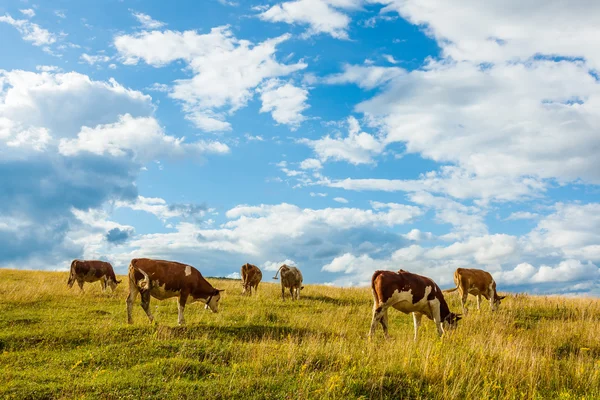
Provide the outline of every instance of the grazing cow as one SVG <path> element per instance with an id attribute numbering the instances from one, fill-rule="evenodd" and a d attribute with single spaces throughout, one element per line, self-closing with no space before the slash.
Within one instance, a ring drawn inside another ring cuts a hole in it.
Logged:
<path id="1" fill-rule="evenodd" d="M 406 314 L 412 313 L 414 324 L 414 340 L 416 341 L 422 316 L 425 315 L 435 323 L 440 337 L 446 329 L 453 328 L 461 317 L 451 312 L 438 285 L 432 280 L 426 277 L 401 270 L 397 272 L 377 270 L 372 277 L 372 290 L 374 299 L 373 314 L 369 337 L 373 336 L 378 322 L 382 325 L 385 337 L 388 338 L 388 308 L 392 307 Z"/>
<path id="2" fill-rule="evenodd" d="M 67 284 L 70 289 L 76 280 L 82 292 L 84 282 L 94 282 L 99 280 L 101 284 L 103 293 L 106 289 L 107 285 L 114 291 L 116 287 L 121 281 L 117 281 L 114 271 L 111 264 L 107 262 L 95 260 L 73 260 L 71 264 L 70 273 Z"/>
<path id="3" fill-rule="evenodd" d="M 283 264 L 278 270 L 274 278 L 272 279 L 278 279 L 276 275 L 280 273 L 281 277 L 282 299 L 284 299 L 285 288 L 289 288 L 292 300 L 294 299 L 300 299 L 300 290 L 303 289 L 302 283 L 303 279 L 302 275 L 299 269 L 295 267 L 291 267 Z"/>
<path id="4" fill-rule="evenodd" d="M 246 294 L 251 295 L 252 293 L 252 288 L 254 288 L 254 292 L 256 293 L 258 285 L 262 279 L 262 272 L 257 266 L 247 263 L 241 267 L 241 273 L 243 289 L 242 295 Z"/>
<path id="5" fill-rule="evenodd" d="M 187 301 L 191 302 L 200 301 L 205 303 L 205 308 L 210 308 L 214 313 L 218 312 L 218 304 L 223 290 L 216 289 L 204 278 L 198 270 L 191 266 L 176 262 L 141 258 L 131 260 L 129 267 L 129 294 L 126 301 L 127 305 L 127 316 L 129 324 L 133 323 L 132 316 L 132 307 L 137 294 L 141 293 L 141 304 L 151 323 L 154 318 L 150 310 L 150 296 L 162 300 L 178 296 L 178 324 L 182 326 L 185 322 L 183 313 Z"/>
<path id="6" fill-rule="evenodd" d="M 468 310 L 466 306 L 466 302 L 469 294 L 476 296 L 477 300 L 477 309 L 480 310 L 481 295 L 490 301 L 492 312 L 498 309 L 501 301 L 506 296 L 498 296 L 496 289 L 496 283 L 489 272 L 478 269 L 471 269 L 457 268 L 454 274 L 454 280 L 456 287 L 443 292 L 449 293 L 458 289 L 461 299 L 463 314 L 467 314 Z"/>

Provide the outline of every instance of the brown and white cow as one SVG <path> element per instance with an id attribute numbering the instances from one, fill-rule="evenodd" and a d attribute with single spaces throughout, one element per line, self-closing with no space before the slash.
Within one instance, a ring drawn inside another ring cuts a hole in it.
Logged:
<path id="1" fill-rule="evenodd" d="M 453 328 L 462 317 L 451 312 L 438 285 L 429 278 L 401 270 L 397 272 L 377 270 L 372 277 L 372 290 L 374 299 L 373 314 L 369 337 L 373 337 L 378 321 L 382 325 L 385 337 L 388 338 L 388 308 L 392 307 L 406 314 L 412 313 L 414 324 L 414 340 L 416 341 L 419 328 L 423 314 L 434 321 L 440 336 L 448 329 Z"/>
<path id="2" fill-rule="evenodd" d="M 254 288 L 254 292 L 256 293 L 258 285 L 262 279 L 262 272 L 257 266 L 247 263 L 241 267 L 242 284 L 243 288 L 242 295 L 246 294 L 251 295 L 252 293 L 252 288 Z"/>
<path id="3" fill-rule="evenodd" d="M 70 289 L 76 280 L 82 292 L 84 282 L 93 282 L 100 281 L 102 287 L 102 291 L 106 290 L 107 284 L 114 291 L 116 287 L 121 281 L 117 281 L 112 265 L 108 262 L 96 260 L 72 260 L 69 278 L 67 284 Z"/>
<path id="4" fill-rule="evenodd" d="M 178 325 L 185 324 L 184 315 L 184 310 L 186 303 L 200 301 L 205 303 L 205 308 L 210 308 L 214 313 L 218 312 L 218 304 L 223 290 L 216 289 L 205 279 L 199 271 L 192 266 L 176 262 L 143 258 L 131 260 L 129 267 L 129 294 L 126 301 L 128 323 L 133 323 L 132 316 L 132 307 L 137 294 L 141 294 L 141 304 L 151 323 L 154 318 L 150 310 L 150 296 L 162 300 L 173 297 L 178 297 Z"/>
<path id="5" fill-rule="evenodd" d="M 449 293 L 458 289 L 461 299 L 462 308 L 465 315 L 469 312 L 466 306 L 466 302 L 469 294 L 476 296 L 477 300 L 477 309 L 480 310 L 481 296 L 490 301 L 492 312 L 498 309 L 502 300 L 506 296 L 498 296 L 496 289 L 496 283 L 489 272 L 478 269 L 470 269 L 458 268 L 454 274 L 454 280 L 456 287 L 443 292 Z"/>
<path id="6" fill-rule="evenodd" d="M 303 277 L 299 269 L 295 267 L 291 267 L 284 264 L 278 269 L 276 274 L 272 279 L 278 279 L 276 275 L 280 273 L 281 279 L 282 299 L 284 299 L 285 288 L 289 288 L 292 300 L 294 299 L 300 299 L 300 290 L 303 289 L 302 283 L 303 281 Z"/>

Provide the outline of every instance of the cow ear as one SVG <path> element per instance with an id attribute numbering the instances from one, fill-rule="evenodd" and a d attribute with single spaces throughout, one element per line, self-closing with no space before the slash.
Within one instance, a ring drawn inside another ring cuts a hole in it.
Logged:
<path id="1" fill-rule="evenodd" d="M 121 280 L 116 281 L 117 284 L 119 284 L 123 281 Z"/>
<path id="2" fill-rule="evenodd" d="M 217 292 L 220 293 L 225 291 L 225 289 L 216 289 Z"/>
<path id="3" fill-rule="evenodd" d="M 506 296 L 499 296 L 499 300 L 501 300 L 505 299 Z"/>

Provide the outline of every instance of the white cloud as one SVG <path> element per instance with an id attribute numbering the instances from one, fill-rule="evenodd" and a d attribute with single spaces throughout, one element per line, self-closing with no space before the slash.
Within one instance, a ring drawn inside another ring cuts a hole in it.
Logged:
<path id="1" fill-rule="evenodd" d="M 66 73 L 43 72 L 39 73 L 18 70 L 8 71 L 0 70 L 0 116 L 14 122 L 14 129 L 21 130 L 45 128 L 52 137 L 75 137 L 80 131 L 82 126 L 93 126 L 113 123 L 121 113 L 126 112 L 134 117 L 150 115 L 154 109 L 150 97 L 138 91 L 127 89 L 112 79 L 107 82 L 91 80 L 88 76 L 74 72 Z"/>
<path id="2" fill-rule="evenodd" d="M 406 71 L 397 67 L 382 67 L 370 65 L 366 66 L 345 64 L 343 66 L 343 72 L 331 75 L 324 78 L 323 81 L 328 84 L 344 84 L 353 83 L 364 89 L 371 89 L 388 83 L 395 78 L 404 76 Z"/>
<path id="3" fill-rule="evenodd" d="M 403 236 L 407 239 L 411 241 L 418 241 L 429 240 L 433 238 L 433 234 L 430 232 L 424 232 L 420 230 L 415 228 L 416 229 L 413 229 Z"/>
<path id="4" fill-rule="evenodd" d="M 399 61 L 395 59 L 392 55 L 387 54 L 383 54 L 383 58 L 388 62 L 392 64 L 398 64 L 399 62 Z"/>
<path id="5" fill-rule="evenodd" d="M 158 29 L 166 25 L 165 23 L 152 19 L 149 15 L 138 12 L 132 12 L 132 14 L 145 29 L 153 30 Z"/>
<path id="6" fill-rule="evenodd" d="M 386 6 L 381 13 L 395 12 L 412 23 L 423 27 L 425 32 L 439 43 L 445 57 L 450 57 L 455 60 L 468 60 L 476 63 L 485 62 L 500 62 L 518 59 L 528 59 L 538 54 L 586 58 L 597 69 L 600 65 L 600 57 L 597 51 L 600 29 L 595 18 L 600 11 L 600 4 L 583 0 L 571 2 L 535 0 L 524 2 L 513 0 L 493 0 L 482 2 L 475 0 L 463 1 L 459 4 L 452 4 L 443 0 L 368 0 L 373 3 L 382 3 Z M 573 21 L 577 21 L 577 28 L 573 29 Z"/>
<path id="7" fill-rule="evenodd" d="M 336 197 L 334 198 L 333 199 L 333 200 L 339 203 L 346 204 L 350 202 L 346 199 L 342 197 Z"/>
<path id="8" fill-rule="evenodd" d="M 266 21 L 275 22 L 282 22 L 290 24 L 300 24 L 310 26 L 304 36 L 309 36 L 322 33 L 328 34 L 335 38 L 342 39 L 348 39 L 347 29 L 351 19 L 345 12 L 358 9 L 363 0 L 296 0 L 279 3 L 265 10 L 259 14 L 259 18 Z"/>
<path id="9" fill-rule="evenodd" d="M 318 170 L 322 168 L 322 165 L 320 161 L 316 159 L 312 158 L 310 158 L 303 160 L 300 164 L 300 168 L 304 170 Z"/>
<path id="10" fill-rule="evenodd" d="M 209 131 L 220 131 L 232 129 L 226 120 L 226 116 L 245 106 L 254 95 L 259 86 L 270 79 L 285 76 L 305 68 L 306 64 L 301 62 L 294 64 L 280 64 L 275 57 L 276 47 L 291 36 L 285 35 L 265 41 L 255 45 L 248 41 L 236 39 L 228 26 L 213 28 L 208 34 L 199 34 L 194 31 L 177 32 L 173 31 L 156 32 L 144 32 L 134 35 L 122 35 L 115 38 L 115 46 L 126 64 L 136 64 L 140 59 L 153 66 L 159 67 L 179 59 L 185 61 L 194 75 L 191 79 L 177 79 L 169 96 L 182 102 L 183 109 L 187 116 L 197 127 Z M 275 119 L 279 118 L 286 123 L 298 123 L 298 114 L 302 109 L 294 108 L 291 113 L 276 108 L 271 105 Z M 298 92 L 292 98 L 297 99 Z"/>
<path id="11" fill-rule="evenodd" d="M 507 220 L 518 220 L 537 219 L 539 216 L 539 214 L 535 213 L 520 211 L 518 212 L 514 212 L 509 215 L 506 219 Z"/>
<path id="12" fill-rule="evenodd" d="M 93 65 L 97 63 L 105 63 L 111 60 L 111 57 L 102 54 L 94 55 L 89 55 L 85 53 L 83 53 L 80 57 L 82 61 L 83 61 L 89 64 L 89 65 Z"/>
<path id="13" fill-rule="evenodd" d="M 66 14 L 62 11 L 58 10 L 57 9 L 54 13 L 56 16 L 62 19 L 65 19 L 66 18 Z"/>
<path id="14" fill-rule="evenodd" d="M 35 16 L 36 14 L 34 10 L 30 8 L 28 9 L 21 9 L 19 10 L 21 13 L 29 18 L 31 18 Z"/>
<path id="15" fill-rule="evenodd" d="M 62 70 L 61 68 L 57 66 L 45 65 L 37 65 L 36 68 L 37 71 L 46 72 L 59 72 Z"/>
<path id="16" fill-rule="evenodd" d="M 564 182 L 580 179 L 593 183 L 600 183 L 600 160 L 592 149 L 600 145 L 600 136 L 596 134 L 600 121 L 600 115 L 595 111 L 600 100 L 600 87 L 589 71 L 589 66 L 583 62 L 535 60 L 525 63 L 507 63 L 483 67 L 469 62 L 431 61 L 423 68 L 394 79 L 387 85 L 384 92 L 357 106 L 356 110 L 378 119 L 386 128 L 385 144 L 400 142 L 406 145 L 406 151 L 442 163 L 455 163 L 469 174 L 484 178 L 499 177 L 506 180 L 528 177 L 538 179 L 557 179 Z"/>
<path id="17" fill-rule="evenodd" d="M 168 219 L 176 218 L 193 217 L 195 218 L 204 217 L 208 211 L 205 206 L 190 204 L 168 204 L 164 199 L 160 198 L 145 197 L 140 195 L 132 202 L 119 201 L 115 203 L 115 208 L 129 208 L 133 210 L 146 212 L 154 215 L 165 223 Z"/>
<path id="18" fill-rule="evenodd" d="M 27 20 L 16 20 L 7 14 L 0 17 L 0 21 L 11 25 L 17 29 L 22 36 L 23 40 L 32 42 L 33 45 L 38 46 L 46 46 L 56 42 L 56 36 L 47 30 L 34 23 Z"/>
<path id="19" fill-rule="evenodd" d="M 256 141 L 263 142 L 264 140 L 264 138 L 260 135 L 255 135 L 245 134 L 244 137 L 245 137 L 247 141 Z"/>
<path id="20" fill-rule="evenodd" d="M 201 141 L 185 143 L 183 138 L 177 138 L 165 134 L 163 129 L 153 117 L 132 117 L 129 113 L 119 117 L 118 121 L 111 124 L 99 125 L 95 127 L 83 127 L 76 139 L 61 139 L 59 147 L 60 154 L 71 156 L 83 152 L 88 152 L 99 155 L 106 154 L 113 156 L 124 156 L 130 152 L 134 154 L 136 159 L 142 161 L 149 161 L 161 155 L 170 157 L 192 155 L 196 156 L 205 153 L 229 153 L 229 147 L 219 142 Z"/>
<path id="21" fill-rule="evenodd" d="M 259 112 L 270 112 L 274 120 L 279 123 L 290 125 L 292 129 L 298 127 L 302 121 L 306 119 L 301 113 L 309 107 L 306 103 L 308 96 L 308 91 L 277 79 L 269 79 L 259 90 L 262 106 Z"/>
<path id="22" fill-rule="evenodd" d="M 328 195 L 327 193 L 311 192 L 308 194 L 312 197 L 327 197 Z"/>
<path id="23" fill-rule="evenodd" d="M 373 135 L 361 131 L 358 121 L 353 117 L 348 117 L 348 123 L 349 129 L 348 136 L 344 137 L 332 137 L 328 135 L 318 140 L 303 139 L 299 140 L 313 149 L 321 161 L 325 162 L 329 160 L 340 161 L 346 161 L 355 165 L 364 164 L 369 164 L 374 162 L 373 156 L 381 153 L 384 147 L 381 141 Z"/>
<path id="24" fill-rule="evenodd" d="M 524 241 L 529 251 L 534 254 L 560 255 L 565 257 L 596 261 L 600 261 L 600 203 L 578 204 L 571 204 L 557 203 L 554 207 L 555 212 L 549 215 L 541 217 L 536 228 L 529 233 Z"/>
<path id="25" fill-rule="evenodd" d="M 289 266 L 296 266 L 297 268 L 297 264 L 295 261 L 288 259 L 283 260 L 285 261 L 267 261 L 262 264 L 262 268 L 267 271 L 277 271 L 281 266 L 281 265 L 285 264 Z"/>
<path id="26" fill-rule="evenodd" d="M 234 272 L 229 274 L 225 277 L 227 278 L 232 279 L 240 279 L 241 277 L 239 272 Z"/>

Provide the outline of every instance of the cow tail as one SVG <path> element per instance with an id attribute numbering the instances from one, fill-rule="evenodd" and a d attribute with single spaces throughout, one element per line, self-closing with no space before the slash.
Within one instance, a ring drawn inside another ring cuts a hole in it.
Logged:
<path id="1" fill-rule="evenodd" d="M 150 289 L 150 279 L 147 273 L 135 265 L 134 260 L 131 260 L 129 267 L 129 274 L 130 284 L 132 283 L 141 290 L 146 290 Z M 138 282 L 135 279 L 135 271 L 139 272 L 145 277 Z"/>
<path id="2" fill-rule="evenodd" d="M 454 288 L 441 291 L 444 293 L 450 293 L 455 291 L 459 288 L 457 287 Z"/>
<path id="3" fill-rule="evenodd" d="M 371 282 L 372 293 L 374 301 L 374 309 L 378 307 L 379 303 L 379 299 L 375 286 L 375 282 L 376 278 L 384 271 L 378 270 L 373 274 Z"/>
<path id="4" fill-rule="evenodd" d="M 283 268 L 283 264 L 277 271 L 276 275 L 272 278 L 276 280 L 279 278 L 277 276 L 282 268 Z"/>
<path id="5" fill-rule="evenodd" d="M 73 282 L 75 278 L 75 270 L 76 262 L 79 260 L 73 260 L 70 267 L 70 271 L 69 278 L 67 284 L 68 285 L 72 284 L 72 280 Z"/>

